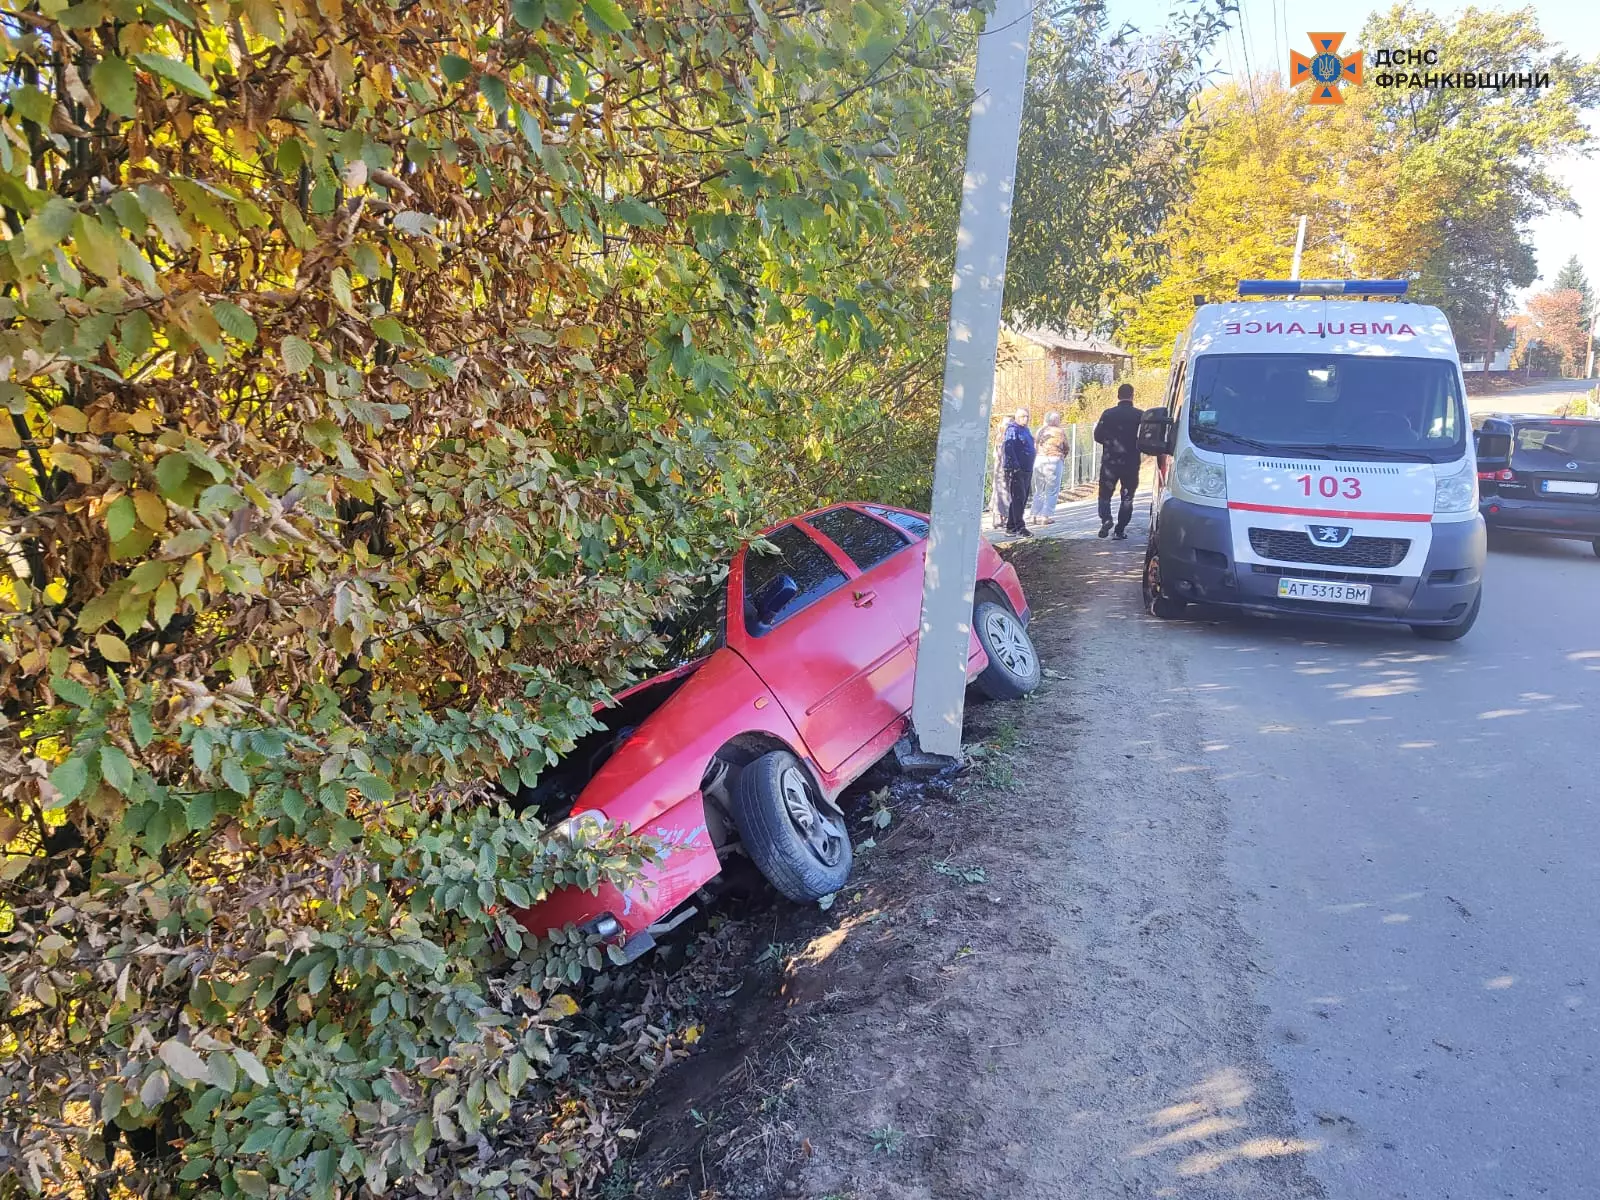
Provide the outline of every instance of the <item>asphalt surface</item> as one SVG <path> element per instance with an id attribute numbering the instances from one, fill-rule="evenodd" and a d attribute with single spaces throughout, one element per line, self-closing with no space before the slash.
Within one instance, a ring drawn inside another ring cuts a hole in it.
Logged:
<path id="1" fill-rule="evenodd" d="M 1472 414 L 1491 412 L 1538 413 L 1555 413 L 1587 391 L 1600 384 L 1600 380 L 1546 380 L 1533 382 L 1526 386 L 1500 392 L 1469 396 L 1469 409 Z"/>
<path id="2" fill-rule="evenodd" d="M 1288 1097 L 1306 1171 L 1334 1200 L 1464 1200 L 1600 1196 L 1593 1139 L 1600 1119 L 1600 759 L 1600 561 L 1586 544 L 1525 539 L 1492 543 L 1481 620 L 1460 643 L 1425 643 L 1403 630 L 1234 617 L 1212 609 L 1159 629 L 1176 682 L 1144 666 L 1156 691 L 1147 710 L 1158 715 L 1178 698 L 1197 715 L 1196 762 L 1173 765 L 1175 795 L 1202 770 L 1226 812 L 1225 869 L 1251 968 L 1255 1038 Z M 1126 543 L 1099 543 L 1124 569 L 1094 602 L 1135 619 L 1144 504 Z M 1050 534 L 1092 538 L 1092 504 L 1068 506 Z M 1147 654 L 1149 639 L 1113 622 L 1091 632 Z"/>

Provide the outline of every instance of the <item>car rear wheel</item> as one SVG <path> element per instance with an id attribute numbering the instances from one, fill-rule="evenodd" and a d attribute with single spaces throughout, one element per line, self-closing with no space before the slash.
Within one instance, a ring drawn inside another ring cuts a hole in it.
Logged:
<path id="1" fill-rule="evenodd" d="M 982 600 L 974 607 L 974 627 L 989 662 L 973 683 L 983 695 L 996 700 L 1015 700 L 1036 690 L 1041 678 L 1041 667 L 1037 652 L 1023 624 L 1006 606 L 991 600 Z"/>
<path id="2" fill-rule="evenodd" d="M 733 791 L 733 813 L 746 853 L 778 892 L 796 902 L 813 901 L 838 891 L 848 879 L 854 857 L 843 817 L 823 803 L 805 767 L 791 752 L 780 750 L 762 756 L 743 768 Z"/>
<path id="3" fill-rule="evenodd" d="M 1169 595 L 1163 590 L 1159 555 L 1152 549 L 1147 552 L 1143 581 L 1143 596 L 1146 609 L 1151 615 L 1165 620 L 1182 618 L 1188 602 Z"/>
<path id="4" fill-rule="evenodd" d="M 1481 606 L 1481 589 L 1466 614 L 1456 624 L 1427 626 L 1413 626 L 1413 631 L 1419 636 L 1429 640 L 1448 641 L 1457 640 L 1462 637 L 1471 629 L 1479 614 Z"/>

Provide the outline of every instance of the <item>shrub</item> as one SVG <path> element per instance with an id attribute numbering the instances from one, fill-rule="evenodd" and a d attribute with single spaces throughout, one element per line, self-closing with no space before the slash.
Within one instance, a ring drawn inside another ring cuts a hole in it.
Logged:
<path id="1" fill-rule="evenodd" d="M 591 709 L 650 658 L 650 622 L 764 510 L 759 463 L 799 437 L 782 403 L 802 364 L 841 364 L 840 389 L 891 347 L 927 295 L 893 278 L 888 144 L 927 114 L 941 20 L 882 0 L 768 16 L 759 7 L 678 0 L 348 3 L 337 0 L 40 0 L 0 19 L 12 76 L 0 141 L 6 252 L 0 261 L 7 534 L 0 597 L 4 783 L 0 783 L 1 1172 L 34 1192 L 264 1196 L 378 1193 L 403 1176 L 419 1192 L 568 1185 L 541 1157 L 488 1181 L 452 1181 L 448 1154 L 506 1115 L 529 1080 L 563 1073 L 555 1028 L 573 1008 L 560 989 L 603 960 L 579 938 L 530 938 L 511 913 L 557 886 L 631 881 L 652 847 L 620 833 L 571 840 L 508 808 L 504 798 L 595 726 Z M 803 433 L 824 444 L 867 420 L 823 392 Z"/>

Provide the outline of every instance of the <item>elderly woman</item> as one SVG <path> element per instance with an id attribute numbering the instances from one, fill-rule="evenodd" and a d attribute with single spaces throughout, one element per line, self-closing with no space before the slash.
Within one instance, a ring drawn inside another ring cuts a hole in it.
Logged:
<path id="1" fill-rule="evenodd" d="M 1031 514 L 1034 524 L 1051 525 L 1060 490 L 1067 447 L 1066 437 L 1059 413 L 1052 411 L 1046 415 L 1045 422 L 1036 439 L 1037 455 L 1034 469 Z"/>

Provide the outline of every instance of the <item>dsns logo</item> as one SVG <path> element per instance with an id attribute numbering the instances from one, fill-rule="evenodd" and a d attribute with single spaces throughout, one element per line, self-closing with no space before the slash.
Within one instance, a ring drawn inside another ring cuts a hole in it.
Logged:
<path id="1" fill-rule="evenodd" d="M 1341 84 L 1362 83 L 1363 61 L 1359 50 L 1341 58 L 1339 52 L 1345 33 L 1313 33 L 1309 34 L 1315 53 L 1309 58 L 1291 49 L 1290 78 L 1291 86 L 1307 82 L 1312 83 L 1311 105 L 1343 104 L 1344 100 L 1340 90 Z"/>

